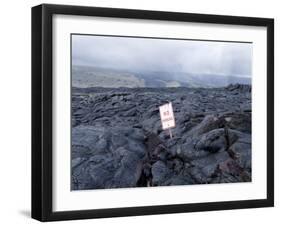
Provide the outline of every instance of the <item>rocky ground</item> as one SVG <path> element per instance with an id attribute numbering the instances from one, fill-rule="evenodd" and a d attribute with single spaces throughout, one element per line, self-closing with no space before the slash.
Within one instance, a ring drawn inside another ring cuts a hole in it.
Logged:
<path id="1" fill-rule="evenodd" d="M 182 185 L 218 183 L 251 182 L 251 86 L 237 84 L 222 88 L 203 89 L 199 88 L 73 88 L 72 99 L 72 190 L 132 187 Z M 159 106 L 168 102 L 172 102 L 177 126 L 172 131 L 174 138 L 170 138 L 168 132 L 162 130 L 159 112 Z"/>

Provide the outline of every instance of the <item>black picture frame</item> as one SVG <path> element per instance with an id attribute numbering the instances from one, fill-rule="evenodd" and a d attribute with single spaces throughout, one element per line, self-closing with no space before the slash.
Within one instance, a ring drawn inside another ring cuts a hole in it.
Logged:
<path id="1" fill-rule="evenodd" d="M 267 18 L 260 18 L 198 14 L 156 11 L 135 10 L 131 9 L 106 8 L 75 6 L 57 5 L 43 4 L 32 8 L 32 218 L 42 221 L 71 220 L 76 219 L 115 217 L 143 215 L 203 211 L 266 207 L 274 206 L 274 20 Z M 126 18 L 169 21 L 173 21 L 236 25 L 261 26 L 267 28 L 267 173 L 267 198 L 254 200 L 217 202 L 186 204 L 175 204 L 155 206 L 83 210 L 79 210 L 56 212 L 52 211 L 52 202 L 53 198 L 52 191 L 52 122 L 53 100 L 52 57 L 52 19 L 54 14 L 91 16 L 118 18 Z"/>

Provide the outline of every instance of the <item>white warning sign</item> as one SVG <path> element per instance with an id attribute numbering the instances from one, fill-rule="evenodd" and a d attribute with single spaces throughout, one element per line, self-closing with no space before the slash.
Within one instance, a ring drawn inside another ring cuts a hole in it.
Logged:
<path id="1" fill-rule="evenodd" d="M 161 122 L 162 122 L 162 126 L 163 130 L 164 130 L 175 127 L 175 123 L 174 114 L 173 112 L 172 103 L 170 102 L 166 104 L 159 107 Z"/>

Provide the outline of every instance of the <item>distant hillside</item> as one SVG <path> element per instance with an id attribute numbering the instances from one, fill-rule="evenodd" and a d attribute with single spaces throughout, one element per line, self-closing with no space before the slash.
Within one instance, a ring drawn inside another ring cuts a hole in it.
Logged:
<path id="1" fill-rule="evenodd" d="M 251 84 L 251 78 L 246 77 L 230 76 L 226 76 L 211 74 L 196 74 L 177 72 L 143 72 L 141 73 L 137 73 L 136 77 L 137 76 L 145 81 L 146 86 L 151 87 L 173 87 L 177 86 L 190 87 L 203 87 L 207 88 L 220 87 L 224 87 L 233 84 L 237 83 L 242 84 Z"/>
<path id="2" fill-rule="evenodd" d="M 110 88 L 121 87 L 145 87 L 145 82 L 144 80 L 137 77 L 133 74 L 128 72 L 120 71 L 109 69 L 98 68 L 94 67 L 78 66 L 73 66 L 72 69 L 72 86 L 75 87 L 83 88 L 92 87 L 106 87 Z"/>
<path id="3" fill-rule="evenodd" d="M 81 88 L 92 87 L 106 87 L 111 88 L 126 87 L 130 88 L 141 87 L 203 87 L 207 88 L 228 86 L 228 85 L 236 83 L 243 84 L 251 84 L 251 78 L 247 77 L 230 76 L 226 76 L 211 74 L 194 74 L 178 72 L 145 71 L 139 72 L 103 68 L 83 66 L 73 66 L 72 71 L 72 86 Z"/>

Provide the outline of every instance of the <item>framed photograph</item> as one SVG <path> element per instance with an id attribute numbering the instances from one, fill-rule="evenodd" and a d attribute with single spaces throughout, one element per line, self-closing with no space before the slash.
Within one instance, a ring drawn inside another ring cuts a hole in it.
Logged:
<path id="1" fill-rule="evenodd" d="M 140 10 L 56 5 L 43 4 L 32 8 L 32 217 L 41 221 L 46 221 L 127 216 L 247 208 L 274 206 L 274 19 Z"/>

